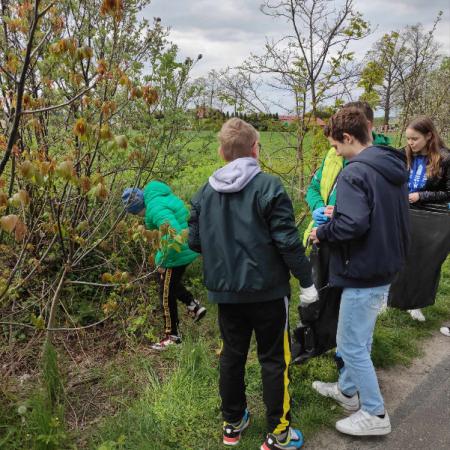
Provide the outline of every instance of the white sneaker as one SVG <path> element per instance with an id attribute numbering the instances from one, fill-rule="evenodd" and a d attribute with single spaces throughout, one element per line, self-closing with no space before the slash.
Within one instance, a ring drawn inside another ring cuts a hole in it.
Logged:
<path id="1" fill-rule="evenodd" d="M 150 346 L 153 350 L 162 351 L 168 348 L 169 346 L 182 343 L 181 342 L 181 338 L 179 336 L 173 335 L 167 335 L 157 343 L 156 343 Z"/>
<path id="2" fill-rule="evenodd" d="M 201 319 L 205 316 L 206 312 L 206 308 L 200 305 L 200 304 L 197 300 L 193 299 L 189 305 L 187 307 L 188 312 L 196 323 L 198 321 Z"/>
<path id="3" fill-rule="evenodd" d="M 421 310 L 422 309 L 411 309 L 413 310 L 408 310 L 408 312 L 413 319 L 422 322 L 424 322 L 426 319 Z"/>
<path id="4" fill-rule="evenodd" d="M 314 381 L 312 384 L 313 389 L 323 396 L 332 398 L 341 406 L 348 411 L 355 411 L 359 410 L 360 406 L 359 397 L 357 393 L 352 397 L 347 397 L 339 390 L 338 383 L 327 383 L 318 381 Z"/>
<path id="5" fill-rule="evenodd" d="M 450 337 L 450 326 L 444 326 L 440 328 L 440 332 L 444 335 L 448 337 Z"/>
<path id="6" fill-rule="evenodd" d="M 355 436 L 379 436 L 389 434 L 391 431 L 391 426 L 389 417 L 386 411 L 384 418 L 372 415 L 362 410 L 361 409 L 347 418 L 340 420 L 336 422 L 336 429 L 343 433 Z"/>

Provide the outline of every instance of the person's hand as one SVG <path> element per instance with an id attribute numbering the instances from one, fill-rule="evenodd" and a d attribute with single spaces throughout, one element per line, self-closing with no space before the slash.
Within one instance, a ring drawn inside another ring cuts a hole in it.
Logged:
<path id="1" fill-rule="evenodd" d="M 416 193 L 410 193 L 409 196 L 409 203 L 414 203 L 418 201 L 419 201 L 420 198 L 419 193 L 415 192 Z"/>
<path id="2" fill-rule="evenodd" d="M 324 213 L 325 216 L 331 219 L 333 215 L 334 210 L 334 206 L 329 205 L 327 206 L 326 207 Z"/>
<path id="3" fill-rule="evenodd" d="M 312 214 L 313 220 L 314 218 L 315 223 L 319 225 L 324 224 L 329 220 L 329 218 L 325 216 L 324 211 L 325 213 L 325 207 L 322 207 L 315 209 Z"/>
<path id="4" fill-rule="evenodd" d="M 312 229 L 309 237 L 312 242 L 314 243 L 318 243 L 319 241 L 318 237 L 317 236 L 317 227 L 316 227 Z"/>
<path id="5" fill-rule="evenodd" d="M 311 231 L 310 235 L 309 237 L 311 241 L 315 244 L 319 243 L 319 240 L 317 236 L 317 228 L 313 228 Z"/>
<path id="6" fill-rule="evenodd" d="M 300 300 L 300 304 L 310 304 L 318 300 L 318 293 L 313 283 L 310 287 L 306 288 L 301 288 L 300 295 L 299 294 Z"/>

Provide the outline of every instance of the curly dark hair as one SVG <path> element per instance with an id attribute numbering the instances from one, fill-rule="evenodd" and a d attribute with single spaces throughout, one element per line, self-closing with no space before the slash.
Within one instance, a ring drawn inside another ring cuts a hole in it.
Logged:
<path id="1" fill-rule="evenodd" d="M 370 136 L 368 128 L 366 115 L 357 107 L 348 107 L 342 109 L 331 117 L 328 125 L 324 129 L 325 136 L 330 137 L 339 142 L 343 142 L 343 134 L 346 133 L 352 136 L 362 144 L 367 144 L 370 140 Z"/>

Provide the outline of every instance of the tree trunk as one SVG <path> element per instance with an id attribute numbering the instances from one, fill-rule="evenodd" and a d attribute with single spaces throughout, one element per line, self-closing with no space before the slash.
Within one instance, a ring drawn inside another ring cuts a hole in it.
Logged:
<path id="1" fill-rule="evenodd" d="M 387 84 L 385 97 L 384 110 L 384 126 L 389 126 L 390 115 L 391 103 L 391 97 L 392 81 L 391 76 L 390 74 L 387 80 Z"/>

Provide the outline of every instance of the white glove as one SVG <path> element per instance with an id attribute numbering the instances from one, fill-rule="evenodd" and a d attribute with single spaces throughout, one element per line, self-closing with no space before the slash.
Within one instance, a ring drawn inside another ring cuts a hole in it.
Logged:
<path id="1" fill-rule="evenodd" d="M 307 288 L 302 288 L 300 294 L 300 303 L 305 305 L 313 303 L 318 300 L 318 293 L 314 285 L 314 284 Z"/>

